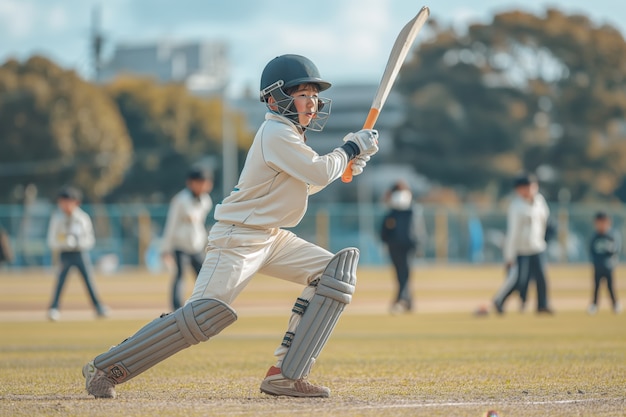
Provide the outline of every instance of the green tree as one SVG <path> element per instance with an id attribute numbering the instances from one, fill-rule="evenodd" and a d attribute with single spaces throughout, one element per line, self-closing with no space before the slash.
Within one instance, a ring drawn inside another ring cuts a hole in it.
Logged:
<path id="1" fill-rule="evenodd" d="M 131 159 L 131 143 L 123 122 L 113 101 L 100 89 L 84 81 L 72 71 L 64 70 L 45 58 L 36 55 L 23 63 L 11 59 L 0 67 L 0 202 L 13 202 L 15 190 L 28 184 L 35 184 L 44 196 L 53 197 L 61 185 L 70 183 L 82 189 L 88 199 L 99 201 L 112 189 L 121 182 Z"/>
<path id="2" fill-rule="evenodd" d="M 222 137 L 223 104 L 220 98 L 202 98 L 191 95 L 182 84 L 158 84 L 151 79 L 124 76 L 117 79 L 107 86 L 107 90 L 117 105 L 131 136 L 135 152 L 132 167 L 129 171 L 124 182 L 110 197 L 114 199 L 133 199 L 155 196 L 159 199 L 168 198 L 183 186 L 186 172 L 192 164 L 206 162 L 207 158 L 216 161 L 220 161 Z M 231 114 L 237 128 L 235 134 L 240 146 L 244 147 L 250 137 L 239 114 Z M 219 167 L 213 162 L 214 168 Z"/>
<path id="3" fill-rule="evenodd" d="M 461 185 L 478 190 L 489 184 L 499 185 L 502 192 L 510 189 L 510 178 L 521 169 L 536 170 L 552 181 L 546 184 L 551 198 L 555 198 L 560 187 L 568 188 L 574 199 L 592 198 L 611 195 L 620 184 L 626 171 L 626 43 L 615 27 L 594 25 L 587 17 L 566 15 L 550 8 L 543 17 L 513 10 L 496 15 L 491 23 L 470 25 L 466 33 L 461 35 L 436 23 L 431 23 L 432 37 L 423 43 L 401 72 L 399 84 L 408 101 L 410 116 L 397 133 L 396 141 L 401 159 L 413 162 L 417 170 L 445 185 Z"/>

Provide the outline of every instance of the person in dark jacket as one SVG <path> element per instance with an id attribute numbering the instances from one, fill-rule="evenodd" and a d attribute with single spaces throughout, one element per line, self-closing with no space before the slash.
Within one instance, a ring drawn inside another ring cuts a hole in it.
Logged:
<path id="1" fill-rule="evenodd" d="M 421 241 L 425 230 L 423 222 L 423 217 L 421 207 L 413 203 L 411 191 L 407 184 L 401 181 L 393 186 L 387 194 L 385 199 L 389 209 L 383 220 L 381 231 L 381 239 L 387 246 L 389 255 L 395 270 L 398 287 L 397 294 L 390 309 L 391 314 L 397 314 L 411 311 L 414 306 L 410 287 L 411 259 L 414 255 L 419 241 Z"/>
<path id="2" fill-rule="evenodd" d="M 614 289 L 613 278 L 613 272 L 618 260 L 618 255 L 621 249 L 621 243 L 619 237 L 611 228 L 611 220 L 607 213 L 603 212 L 596 213 L 594 221 L 595 233 L 590 242 L 590 253 L 594 271 L 594 285 L 592 301 L 587 311 L 591 315 L 596 314 L 598 310 L 598 292 L 602 281 L 605 280 L 612 303 L 613 312 L 617 314 L 621 312 L 621 306 L 617 299 L 616 293 Z"/>

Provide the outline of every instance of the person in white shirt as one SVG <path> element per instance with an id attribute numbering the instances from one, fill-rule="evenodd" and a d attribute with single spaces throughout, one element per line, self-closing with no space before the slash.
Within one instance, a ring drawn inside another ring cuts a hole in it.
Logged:
<path id="1" fill-rule="evenodd" d="M 200 167 L 194 167 L 187 173 L 186 187 L 175 195 L 170 203 L 161 244 L 162 257 L 167 264 L 175 263 L 175 269 L 171 291 L 171 301 L 173 310 L 180 308 L 182 304 L 184 265 L 188 260 L 194 271 L 194 280 L 200 271 L 204 258 L 207 241 L 207 231 L 205 225 L 206 219 L 213 206 L 211 198 L 208 193 L 213 189 L 213 180 L 208 170 Z"/>
<path id="2" fill-rule="evenodd" d="M 296 226 L 305 214 L 309 197 L 340 177 L 351 161 L 352 175 L 361 174 L 367 162 L 378 150 L 378 131 L 367 129 L 346 135 L 340 145 L 330 153 L 321 156 L 307 144 L 306 132 L 322 129 L 330 113 L 330 100 L 320 97 L 319 93 L 332 85 L 322 79 L 316 66 L 308 59 L 299 55 L 282 55 L 270 61 L 261 74 L 260 99 L 268 110 L 250 148 L 236 188 L 215 208 L 216 224 L 211 228 L 206 256 L 192 294 L 183 307 L 148 324 L 122 343 L 99 355 L 83 367 L 87 392 L 96 397 L 108 398 L 115 397 L 115 385 L 125 382 L 179 351 L 199 342 L 207 340 L 235 321 L 237 317 L 230 305 L 255 275 L 260 273 L 304 286 L 304 290 L 295 302 L 285 335 L 275 352 L 276 364 L 270 367 L 259 388 L 266 394 L 296 397 L 329 397 L 329 388 L 312 384 L 307 378 L 310 370 L 329 337 L 344 307 L 350 302 L 356 283 L 356 270 L 359 252 L 357 248 L 346 248 L 334 254 L 282 228 Z"/>
<path id="3" fill-rule="evenodd" d="M 531 279 L 535 279 L 537 292 L 537 312 L 551 314 L 553 313 L 548 304 L 545 259 L 546 241 L 546 231 L 549 215 L 549 209 L 544 198 L 538 191 L 538 182 L 534 175 L 525 173 L 515 178 L 514 185 L 516 194 L 509 207 L 507 219 L 507 230 L 504 247 L 504 257 L 507 276 L 504 284 L 494 298 L 494 307 L 499 314 L 503 314 L 503 307 L 506 300 L 515 290 L 519 291 L 523 309 L 526 299 L 528 286 Z"/>
<path id="4" fill-rule="evenodd" d="M 60 261 L 60 268 L 48 313 L 48 318 L 52 321 L 56 321 L 60 318 L 59 303 L 69 270 L 74 267 L 78 269 L 84 281 L 85 285 L 98 317 L 107 317 L 108 309 L 100 301 L 96 291 L 93 278 L 92 266 L 89 256 L 89 251 L 93 248 L 95 241 L 93 226 L 89 215 L 80 208 L 81 194 L 78 190 L 72 187 L 64 187 L 59 192 L 57 198 L 58 209 L 52 214 L 49 224 L 47 239 L 48 245 L 51 250 L 59 253 Z"/>

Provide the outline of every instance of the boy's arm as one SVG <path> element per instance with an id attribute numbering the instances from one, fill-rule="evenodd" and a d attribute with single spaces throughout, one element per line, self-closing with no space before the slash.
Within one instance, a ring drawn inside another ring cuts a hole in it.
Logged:
<path id="1" fill-rule="evenodd" d="M 622 246 L 621 236 L 618 233 L 614 232 L 613 233 L 615 245 L 614 243 L 614 255 L 618 255 L 621 252 Z"/>
<path id="2" fill-rule="evenodd" d="M 181 201 L 176 197 L 171 200 L 167 215 L 163 235 L 161 241 L 161 253 L 163 254 L 172 252 L 173 248 L 173 240 L 174 232 L 177 226 L 177 220 L 179 216 L 179 212 L 181 209 Z"/>
<path id="3" fill-rule="evenodd" d="M 262 138 L 262 145 L 263 153 L 266 163 L 273 169 L 284 172 L 312 186 L 324 187 L 340 177 L 347 167 L 349 160 L 357 154 L 362 147 L 374 146 L 366 152 L 375 153 L 374 145 L 366 140 L 361 141 L 367 144 L 356 143 L 361 140 L 360 136 L 365 136 L 367 131 L 346 136 L 347 140 L 342 146 L 325 155 L 320 155 L 307 145 L 298 134 L 285 125 L 274 129 L 267 129 Z M 352 137 L 356 137 L 353 142 Z"/>
<path id="4" fill-rule="evenodd" d="M 79 242 L 79 246 L 81 250 L 90 250 L 94 247 L 95 243 L 95 235 L 92 221 L 88 214 L 84 213 L 84 235 Z"/>
<path id="5" fill-rule="evenodd" d="M 507 229 L 503 253 L 505 262 L 508 265 L 513 265 L 516 259 L 519 229 L 519 217 L 517 211 L 512 203 L 508 211 L 507 220 Z"/>
<path id="6" fill-rule="evenodd" d="M 294 133 L 293 135 L 267 136 L 263 144 L 263 152 L 267 163 L 272 168 L 286 173 L 310 185 L 322 188 L 341 176 L 348 163 L 348 156 L 343 150 L 337 149 L 328 154 L 320 156 Z"/>
<path id="7" fill-rule="evenodd" d="M 416 239 L 416 244 L 423 247 L 426 242 L 428 238 L 428 236 L 422 205 L 414 205 L 413 223 L 413 232 Z"/>
<path id="8" fill-rule="evenodd" d="M 50 219 L 47 235 L 47 242 L 48 246 L 51 250 L 56 251 L 61 248 L 61 244 L 58 240 L 58 221 L 57 217 L 54 212 Z"/>
<path id="9" fill-rule="evenodd" d="M 325 188 L 326 186 L 315 185 L 311 185 L 309 184 L 308 190 L 308 194 L 311 195 L 315 194 L 319 192 Z"/>

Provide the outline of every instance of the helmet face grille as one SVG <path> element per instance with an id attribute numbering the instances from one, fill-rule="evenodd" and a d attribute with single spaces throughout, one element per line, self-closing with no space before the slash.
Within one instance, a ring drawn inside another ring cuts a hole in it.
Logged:
<path id="1" fill-rule="evenodd" d="M 332 100 L 327 98 L 318 97 L 318 107 L 314 117 L 307 126 L 301 125 L 299 121 L 299 114 L 296 109 L 294 102 L 294 97 L 286 95 L 280 88 L 280 93 L 276 94 L 276 90 L 270 93 L 275 100 L 274 107 L 267 103 L 268 110 L 286 117 L 291 120 L 294 124 L 305 130 L 314 131 L 322 131 L 330 115 Z M 276 99 L 277 95 L 282 95 L 282 98 Z"/>

